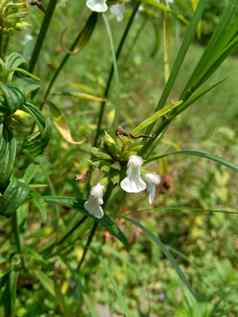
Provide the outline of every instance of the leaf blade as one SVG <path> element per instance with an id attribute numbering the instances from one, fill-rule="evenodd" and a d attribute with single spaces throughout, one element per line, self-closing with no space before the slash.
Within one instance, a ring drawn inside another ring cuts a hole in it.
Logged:
<path id="1" fill-rule="evenodd" d="M 209 160 L 214 161 L 236 172 L 238 172 L 238 165 L 235 164 L 224 159 L 220 157 L 201 150 L 185 149 L 184 150 L 178 151 L 169 152 L 164 154 L 153 157 L 147 160 L 146 163 L 148 163 L 165 157 L 173 155 L 188 155 L 195 156 L 208 159 Z"/>

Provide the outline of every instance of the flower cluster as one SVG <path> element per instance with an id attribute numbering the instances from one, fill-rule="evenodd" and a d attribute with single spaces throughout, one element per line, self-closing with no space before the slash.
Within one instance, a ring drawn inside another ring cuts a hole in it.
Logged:
<path id="1" fill-rule="evenodd" d="M 122 190 L 128 193 L 138 193 L 142 192 L 146 190 L 148 194 L 149 205 L 154 202 L 156 195 L 156 187 L 160 184 L 161 180 L 160 176 L 156 173 L 146 173 L 142 178 L 141 172 L 141 168 L 143 163 L 143 159 L 139 156 L 135 155 L 130 155 L 127 166 L 127 174 L 125 178 L 120 182 L 120 186 Z M 104 186 L 99 183 L 96 186 L 92 187 L 88 200 L 84 204 L 85 209 L 93 216 L 98 219 L 102 218 L 104 214 L 102 207 L 103 203 L 103 194 Z"/>
<path id="2" fill-rule="evenodd" d="M 144 175 L 144 179 L 142 178 L 141 173 L 141 168 L 143 163 L 143 159 L 139 156 L 135 155 L 131 155 L 129 158 L 127 168 L 127 176 L 121 181 L 120 185 L 123 190 L 128 193 L 137 193 L 142 192 L 147 189 L 149 199 L 149 203 L 152 204 L 155 199 L 156 193 L 156 188 L 160 183 L 161 179 L 159 175 L 155 173 L 147 173 Z"/>

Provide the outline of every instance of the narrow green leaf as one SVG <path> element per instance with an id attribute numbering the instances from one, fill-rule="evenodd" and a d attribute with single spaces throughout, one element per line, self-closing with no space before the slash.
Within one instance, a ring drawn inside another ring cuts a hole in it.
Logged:
<path id="1" fill-rule="evenodd" d="M 30 247 L 25 246 L 24 249 L 24 255 L 29 258 L 30 258 L 30 260 L 41 265 L 47 265 L 48 263 L 46 259 L 40 254 L 36 251 L 34 250 Z"/>
<path id="2" fill-rule="evenodd" d="M 164 107 L 139 124 L 136 128 L 133 129 L 132 133 L 136 135 L 137 134 L 141 132 L 145 129 L 152 125 L 154 123 L 159 119 L 181 105 L 183 102 L 184 101 L 179 101 L 170 104 Z"/>
<path id="3" fill-rule="evenodd" d="M 201 150 L 185 149 L 184 150 L 178 151 L 170 152 L 152 157 L 147 160 L 146 159 L 146 163 L 149 163 L 160 159 L 165 157 L 177 155 L 187 155 L 194 156 L 207 159 L 215 162 L 232 170 L 236 172 L 238 172 L 238 165 L 235 164 L 224 159 L 220 157 Z"/>
<path id="4" fill-rule="evenodd" d="M 187 30 L 185 34 L 184 39 L 178 53 L 172 68 L 170 76 L 163 91 L 162 95 L 157 106 L 156 111 L 160 110 L 166 103 L 168 97 L 173 87 L 176 80 L 177 76 L 184 61 L 184 60 L 194 36 L 196 32 L 197 26 L 200 20 L 205 8 L 207 4 L 207 0 L 200 0 L 193 17 L 187 27 Z"/>
<path id="5" fill-rule="evenodd" d="M 17 272 L 13 269 L 12 269 L 9 275 L 9 287 L 10 299 L 11 315 L 9 315 L 13 317 L 15 316 L 16 308 L 16 298 L 17 286 L 18 272 Z"/>
<path id="6" fill-rule="evenodd" d="M 228 209 L 218 208 L 220 207 L 214 208 L 215 207 L 204 209 L 206 208 L 198 208 L 184 205 L 180 206 L 172 205 L 170 206 L 164 206 L 156 208 L 152 208 L 153 211 L 163 212 L 172 211 L 186 212 L 203 213 L 207 214 L 208 213 L 223 213 L 229 215 L 238 215 L 238 210 Z M 146 210 L 148 210 L 147 208 Z"/>
<path id="7" fill-rule="evenodd" d="M 224 79 L 221 80 L 215 83 L 210 86 L 207 86 L 197 91 L 193 94 L 191 96 L 184 104 L 183 107 L 186 108 L 191 105 L 195 103 L 196 101 L 209 92 L 221 84 L 226 80 Z"/>
<path id="8" fill-rule="evenodd" d="M 16 299 L 17 283 L 18 273 L 13 269 L 12 269 L 3 277 L 3 281 L 4 281 L 6 285 L 4 291 L 2 295 L 2 300 L 4 307 L 4 316 L 14 317 L 16 316 L 15 312 L 16 308 Z"/>
<path id="9" fill-rule="evenodd" d="M 196 91 L 182 104 L 181 103 L 181 107 L 177 108 L 172 114 L 171 118 L 169 118 L 168 122 L 171 121 L 181 113 L 187 109 L 190 105 L 192 105 L 199 99 L 221 84 L 226 80 L 224 79 L 215 83 L 210 86 L 206 86 Z"/>
<path id="10" fill-rule="evenodd" d="M 211 76 L 225 59 L 231 51 L 230 46 L 230 42 L 234 40 L 234 38 L 237 34 L 238 30 L 238 8 L 237 3 L 230 1 L 227 6 L 222 17 L 220 18 L 220 22 L 217 27 L 204 52 L 199 61 L 187 83 L 180 98 L 184 99 L 188 94 L 188 96 L 194 91 Z"/>
<path id="11" fill-rule="evenodd" d="M 197 77 L 197 80 L 196 84 L 194 87 L 190 88 L 190 91 L 194 91 L 211 77 L 211 76 L 225 60 L 238 46 L 238 37 L 236 37 L 224 48 L 226 49 L 222 50 L 216 60 L 207 68 L 206 73 L 202 76 L 201 77 L 199 81 Z M 238 27 L 237 30 L 238 32 Z"/>
<path id="12" fill-rule="evenodd" d="M 109 216 L 105 215 L 104 216 L 104 217 L 99 220 L 99 224 L 106 228 L 110 233 L 125 245 L 127 246 L 128 245 L 128 241 L 125 235 L 118 226 Z"/>
<path id="13" fill-rule="evenodd" d="M 0 83 L 0 87 L 2 94 L 4 98 L 4 102 L 3 106 L 5 106 L 7 111 L 12 114 L 25 103 L 25 98 L 21 91 L 17 88 L 13 86 L 7 85 L 3 83 Z"/>
<path id="14" fill-rule="evenodd" d="M 23 148 L 27 150 L 31 155 L 35 157 L 39 155 L 43 152 L 49 141 L 51 128 L 50 123 L 50 119 L 46 120 L 39 109 L 33 105 L 29 103 L 26 103 L 26 104 L 22 106 L 22 109 L 31 115 L 35 121 L 39 129 L 39 131 L 37 131 L 27 137 L 23 145 Z"/>
<path id="15" fill-rule="evenodd" d="M 219 85 L 224 82 L 225 79 L 222 80 L 217 82 L 207 87 L 207 86 L 193 93 L 185 102 L 181 104 L 181 106 L 177 108 L 171 113 L 170 112 L 170 117 L 165 119 L 164 122 L 162 122 L 161 126 L 158 127 L 154 134 L 154 138 L 152 140 L 152 138 L 147 142 L 145 147 L 144 147 L 142 152 L 143 152 L 150 147 L 151 147 L 150 152 L 151 153 L 155 147 L 156 144 L 160 139 L 163 135 L 164 134 L 160 132 L 162 131 L 166 132 L 165 131 L 166 128 L 172 120 L 173 120 L 181 113 L 194 103 L 200 98 L 215 88 Z"/>
<path id="16" fill-rule="evenodd" d="M 22 73 L 21 74 L 34 80 L 35 82 L 39 82 L 40 80 L 38 77 L 25 70 L 21 68 L 17 68 L 15 69 L 18 73 Z"/>
<path id="17" fill-rule="evenodd" d="M 53 196 L 42 196 L 45 201 L 50 204 L 57 204 L 66 206 L 71 207 L 73 207 L 76 202 L 76 199 L 74 197 L 66 196 L 55 196 L 51 195 Z"/>
<path id="18" fill-rule="evenodd" d="M 69 50 L 65 55 L 60 63 L 49 84 L 46 90 L 46 92 L 44 96 L 44 103 L 46 102 L 54 85 L 55 82 L 69 59 L 76 50 L 77 54 L 79 52 L 85 47 L 91 38 L 95 29 L 97 22 L 97 18 L 98 16 L 96 12 L 92 12 L 88 19 L 87 20 L 85 25 L 81 31 L 78 34 L 71 45 Z"/>
<path id="19" fill-rule="evenodd" d="M 54 297 L 55 297 L 55 288 L 54 281 L 48 277 L 45 273 L 39 270 L 34 269 L 32 273 L 37 278 L 40 283 L 48 293 Z"/>
<path id="20" fill-rule="evenodd" d="M 36 122 L 40 130 L 44 130 L 46 121 L 40 110 L 37 107 L 30 103 L 26 103 L 26 104 L 22 106 L 22 110 L 23 110 L 30 114 Z"/>
<path id="21" fill-rule="evenodd" d="M 94 219 L 96 223 L 104 227 L 115 237 L 125 245 L 128 245 L 128 241 L 125 235 L 124 234 L 115 222 L 110 217 L 105 214 L 104 215 L 101 219 L 98 219 L 93 216 L 86 211 L 83 205 L 83 202 L 78 200 L 78 201 L 74 203 L 74 207 L 79 210 L 79 211 L 85 215 L 89 216 L 89 217 Z"/>

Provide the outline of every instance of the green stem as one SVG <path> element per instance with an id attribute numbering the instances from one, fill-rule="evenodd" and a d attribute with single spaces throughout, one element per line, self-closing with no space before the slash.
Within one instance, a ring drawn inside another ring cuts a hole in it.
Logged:
<path id="1" fill-rule="evenodd" d="M 97 19 L 97 15 L 96 13 L 92 13 L 87 21 L 85 26 L 77 35 L 70 47 L 69 51 L 66 53 L 57 69 L 52 78 L 47 88 L 43 99 L 43 103 L 41 105 L 41 109 L 42 109 L 47 100 L 48 97 L 52 89 L 54 84 L 61 72 L 67 62 L 72 55 L 74 51 L 79 43 L 80 41 L 80 49 L 82 49 L 82 47 L 86 45 L 91 36 L 96 25 Z"/>
<path id="2" fill-rule="evenodd" d="M 58 0 L 50 0 L 41 27 L 35 46 L 29 63 L 29 70 L 32 74 L 33 72 L 39 57 L 43 44 L 44 40 L 45 40 L 48 29 L 53 15 L 55 10 L 56 6 Z"/>
<path id="3" fill-rule="evenodd" d="M 17 250 L 20 254 L 21 252 L 21 244 L 19 230 L 17 217 L 17 213 L 15 211 L 14 214 L 12 216 L 12 226 L 14 237 L 16 244 Z"/>
<path id="4" fill-rule="evenodd" d="M 80 262 L 78 266 L 77 271 L 79 271 L 85 259 L 90 246 L 94 236 L 96 232 L 96 230 L 98 226 L 98 222 L 96 221 L 95 221 L 93 226 L 90 232 L 87 242 L 83 251 L 83 252 Z"/>
<path id="5" fill-rule="evenodd" d="M 91 230 L 90 235 L 89 235 L 87 243 L 84 249 L 82 257 L 78 266 L 78 270 L 79 270 L 83 263 L 86 256 L 88 250 L 92 241 L 94 235 L 95 235 L 98 224 L 95 220 L 95 222 L 94 225 Z M 111 170 L 109 173 L 109 183 L 108 183 L 106 191 L 104 197 L 104 208 L 106 208 L 107 203 L 109 199 L 114 188 L 113 182 L 111 180 L 111 176 L 110 178 Z"/>
<path id="6" fill-rule="evenodd" d="M 97 146 L 99 141 L 101 128 L 103 118 L 105 110 L 106 104 L 106 100 L 108 96 L 110 91 L 111 86 L 114 73 L 114 67 L 112 63 L 106 87 L 104 94 L 104 100 L 101 104 L 101 105 L 98 116 L 97 128 L 96 133 L 93 144 L 95 146 Z M 133 23 L 136 14 L 139 8 L 140 4 L 141 3 L 137 2 L 134 8 L 126 27 L 119 44 L 116 54 L 116 61 L 118 61 L 124 45 L 130 29 Z"/>
<path id="7" fill-rule="evenodd" d="M 85 222 L 88 217 L 87 216 L 83 216 L 78 223 L 74 224 L 76 225 L 72 227 L 56 244 L 56 246 L 57 246 L 64 243 L 75 231 L 77 229 Z"/>
<path id="8" fill-rule="evenodd" d="M 22 250 L 22 246 L 20 234 L 19 227 L 18 223 L 17 212 L 14 212 L 11 219 L 12 221 L 12 230 L 14 237 L 15 242 L 17 251 L 20 255 L 21 256 L 21 260 L 23 268 L 25 268 L 24 257 L 23 259 Z"/>
<path id="9" fill-rule="evenodd" d="M 104 100 L 101 104 L 101 106 L 98 115 L 98 119 L 96 132 L 95 137 L 93 143 L 94 146 L 97 146 L 99 141 L 101 128 L 104 114 L 106 105 L 106 100 L 108 96 L 110 91 L 111 86 L 114 73 L 114 67 L 113 63 L 112 63 L 110 71 L 105 90 L 104 95 Z M 133 23 L 136 14 L 139 8 L 140 4 L 138 1 L 135 6 L 128 22 L 121 39 L 117 49 L 116 56 L 116 62 L 118 62 L 120 55 L 131 27 Z M 91 166 L 89 170 L 89 173 L 87 185 L 87 190 L 89 193 L 91 179 L 92 177 L 93 167 Z"/>
<path id="10" fill-rule="evenodd" d="M 76 229 L 80 227 L 85 221 L 87 218 L 87 216 L 83 216 L 67 233 L 58 241 L 57 241 L 51 245 L 46 249 L 45 248 L 44 253 L 46 252 L 48 253 L 56 247 L 62 244 L 74 233 Z M 52 257 L 54 255 L 53 253 Z"/>

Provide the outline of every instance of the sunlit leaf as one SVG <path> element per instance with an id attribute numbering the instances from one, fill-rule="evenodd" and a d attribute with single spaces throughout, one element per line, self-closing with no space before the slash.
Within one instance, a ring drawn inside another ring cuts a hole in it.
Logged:
<path id="1" fill-rule="evenodd" d="M 55 120 L 54 119 L 54 123 L 56 127 L 63 139 L 67 142 L 71 144 L 78 145 L 84 143 L 84 140 L 78 141 L 74 140 L 74 138 L 73 138 L 70 130 L 65 119 L 62 117 L 59 118 Z"/>
<path id="2" fill-rule="evenodd" d="M 135 128 L 133 129 L 132 133 L 136 135 L 153 124 L 159 119 L 181 105 L 183 102 L 184 101 L 179 101 L 170 104 L 164 107 L 152 115 L 141 123 Z"/>

